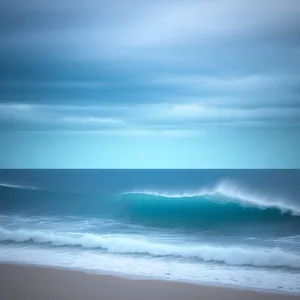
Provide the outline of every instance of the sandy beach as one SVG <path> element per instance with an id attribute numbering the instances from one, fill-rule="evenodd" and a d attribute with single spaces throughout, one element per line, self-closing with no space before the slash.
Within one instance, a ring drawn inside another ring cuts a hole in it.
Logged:
<path id="1" fill-rule="evenodd" d="M 283 299 L 300 299 L 300 295 L 298 296 L 276 293 L 271 293 L 222 287 L 206 286 L 177 282 L 154 280 L 137 280 L 120 278 L 115 276 L 108 275 L 88 274 L 84 272 L 61 269 L 9 264 L 0 264 L 0 280 L 1 284 L 0 295 L 0 299 L 5 300 L 23 299 L 24 300 L 36 300 L 41 299 L 48 300 L 52 299 L 63 300 L 80 300 L 84 299 L 89 300 L 95 299 L 112 300 L 122 299 L 127 300 L 149 300 L 158 299 L 162 300 L 167 299 L 178 300 L 206 299 L 210 300 L 221 299 L 250 299 L 268 299 L 272 300 Z"/>

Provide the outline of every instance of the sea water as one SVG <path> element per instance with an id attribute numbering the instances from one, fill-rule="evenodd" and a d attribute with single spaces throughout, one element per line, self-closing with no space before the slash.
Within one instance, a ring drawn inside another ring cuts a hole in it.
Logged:
<path id="1" fill-rule="evenodd" d="M 300 293 L 300 171 L 294 170 L 3 170 L 0 174 L 0 261 L 80 269 L 90 272 L 116 272 L 122 275 L 177 280 L 199 283 L 217 284 Z"/>

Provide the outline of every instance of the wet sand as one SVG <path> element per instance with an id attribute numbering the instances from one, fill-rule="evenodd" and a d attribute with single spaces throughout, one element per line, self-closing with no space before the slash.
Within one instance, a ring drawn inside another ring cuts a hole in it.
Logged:
<path id="1" fill-rule="evenodd" d="M 271 293 L 249 290 L 191 284 L 179 282 L 156 280 L 144 280 L 126 279 L 115 276 L 108 275 L 88 274 L 84 272 L 63 269 L 7 264 L 0 264 L 0 300 L 50 300 L 54 299 L 61 300 L 116 300 L 120 299 L 125 300 L 164 300 L 166 299 L 179 300 L 205 299 L 210 300 L 232 300 L 239 299 L 248 300 L 252 299 L 261 300 L 296 299 L 300 299 L 300 296 L 277 293 Z"/>

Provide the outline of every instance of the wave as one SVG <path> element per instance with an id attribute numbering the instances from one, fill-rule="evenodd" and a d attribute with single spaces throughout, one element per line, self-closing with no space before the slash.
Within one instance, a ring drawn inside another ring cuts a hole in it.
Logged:
<path id="1" fill-rule="evenodd" d="M 180 245 L 152 242 L 144 238 L 131 237 L 126 236 L 98 235 L 87 233 L 76 234 L 74 233 L 56 233 L 43 231 L 21 230 L 11 230 L 0 228 L 0 242 L 14 242 L 18 243 L 31 242 L 42 245 L 47 244 L 54 246 L 75 246 L 90 249 L 101 249 L 111 253 L 128 254 L 141 254 L 153 256 L 172 256 L 182 258 L 195 258 L 207 262 L 215 262 L 224 263 L 230 265 L 246 265 L 260 267 L 277 267 L 300 268 L 300 256 L 295 254 L 286 252 L 278 248 L 266 249 L 262 248 L 238 247 L 224 247 L 209 245 L 187 245 Z"/>
<path id="2" fill-rule="evenodd" d="M 216 185 L 212 188 L 208 189 L 204 188 L 196 191 L 190 192 L 175 193 L 145 190 L 143 191 L 136 191 L 124 193 L 125 194 L 131 194 L 144 195 L 168 198 L 204 198 L 212 200 L 220 200 L 224 203 L 225 202 L 234 202 L 239 204 L 242 206 L 252 207 L 256 207 L 260 209 L 277 209 L 283 212 L 288 212 L 299 217 L 300 213 L 300 207 L 296 205 L 290 203 L 285 199 L 262 195 L 246 190 L 227 180 L 223 180 Z"/>
<path id="3" fill-rule="evenodd" d="M 283 213 L 288 212 L 299 217 L 300 213 L 300 206 L 295 204 L 290 203 L 287 199 L 263 195 L 246 189 L 241 187 L 229 180 L 222 180 L 211 188 L 203 188 L 189 192 L 184 191 L 182 192 L 167 192 L 148 190 L 138 190 L 120 193 L 124 195 L 141 195 L 173 199 L 194 198 L 204 198 L 208 200 L 217 201 L 224 203 L 228 203 L 233 202 L 239 204 L 244 207 L 256 207 L 260 209 L 277 209 Z M 58 192 L 39 188 L 34 186 L 23 185 L 6 182 L 0 182 L 0 187 L 31 191 Z M 75 194 L 77 193 L 60 192 L 66 194 Z"/>
<path id="4" fill-rule="evenodd" d="M 299 226 L 300 207 L 282 198 L 267 197 L 238 187 L 227 181 L 222 181 L 213 188 L 200 190 L 192 193 L 164 193 L 157 191 L 137 191 L 112 194 L 72 193 L 65 191 L 58 191 L 22 186 L 17 186 L 13 184 L 2 184 L 3 188 L 0 191 L 0 212 L 7 214 L 24 214 L 32 216 L 74 216 L 104 218 L 122 222 L 128 222 L 145 226 L 154 226 L 174 228 L 205 228 L 213 226 L 223 226 L 224 221 L 231 224 L 241 224 L 245 222 L 255 222 L 260 225 L 264 221 L 277 223 L 283 221 L 293 222 L 295 226 Z"/>
<path id="5" fill-rule="evenodd" d="M 0 187 L 8 188 L 12 188 L 26 190 L 38 190 L 38 188 L 31 186 L 21 185 L 13 183 L 5 182 L 0 182 Z"/>

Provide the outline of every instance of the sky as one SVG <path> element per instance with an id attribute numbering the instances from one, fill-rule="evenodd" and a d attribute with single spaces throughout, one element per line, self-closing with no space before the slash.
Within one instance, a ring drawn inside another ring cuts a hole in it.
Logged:
<path id="1" fill-rule="evenodd" d="M 0 168 L 300 168 L 300 0 L 295 0 L 183 0 L 111 0 L 107 1 L 29 0 L 5 0 L 0 2 Z"/>

